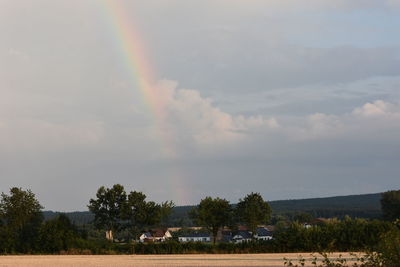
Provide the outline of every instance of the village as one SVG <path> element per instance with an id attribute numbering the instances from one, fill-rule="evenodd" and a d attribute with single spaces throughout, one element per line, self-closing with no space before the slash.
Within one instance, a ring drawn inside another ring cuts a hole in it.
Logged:
<path id="1" fill-rule="evenodd" d="M 193 227 L 185 228 L 176 227 L 164 229 L 157 228 L 146 231 L 141 234 L 138 241 L 143 243 L 154 242 L 164 242 L 170 240 L 175 240 L 181 242 L 214 242 L 212 235 L 209 234 L 206 229 L 199 227 Z M 256 240 L 261 241 L 273 240 L 273 232 L 275 227 L 271 225 L 265 226 L 258 226 L 254 234 L 244 226 L 239 226 L 237 230 L 233 231 L 226 227 L 219 230 L 215 241 L 218 242 L 234 243 L 238 244 L 244 242 L 248 242 Z"/>

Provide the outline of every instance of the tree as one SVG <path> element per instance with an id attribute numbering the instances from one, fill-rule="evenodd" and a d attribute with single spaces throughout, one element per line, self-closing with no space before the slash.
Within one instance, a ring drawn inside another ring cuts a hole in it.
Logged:
<path id="1" fill-rule="evenodd" d="M 400 218 L 400 190 L 391 190 L 393 191 L 388 191 L 383 193 L 382 195 L 381 202 L 381 206 L 384 218 L 387 220 L 393 221 L 399 218 Z"/>
<path id="2" fill-rule="evenodd" d="M 51 220 L 46 221 L 42 226 L 40 232 L 40 243 L 41 251 L 44 252 L 56 253 L 62 250 L 67 250 L 73 246 L 75 241 L 80 237 L 78 232 L 76 228 L 65 214 L 61 214 L 55 218 Z"/>
<path id="3" fill-rule="evenodd" d="M 293 218 L 294 221 L 298 221 L 300 223 L 309 223 L 313 218 L 311 214 L 304 212 L 299 212 L 301 213 L 297 213 Z"/>
<path id="4" fill-rule="evenodd" d="M 42 207 L 36 198 L 34 193 L 29 190 L 23 190 L 20 188 L 15 187 L 10 189 L 10 195 L 2 193 L 1 195 L 0 208 L 0 216 L 3 226 L 2 233 L 3 231 L 3 236 L 7 236 L 9 246 L 8 246 L 7 250 L 17 250 L 15 251 L 26 253 L 34 250 L 37 243 L 37 238 L 40 227 L 43 220 L 42 211 L 41 213 Z"/>
<path id="5" fill-rule="evenodd" d="M 121 224 L 123 217 L 123 209 L 126 204 L 126 194 L 123 186 L 119 184 L 115 184 L 112 188 L 106 188 L 103 186 L 99 188 L 96 195 L 96 199 L 90 199 L 88 207 L 91 212 L 95 215 L 94 222 L 97 228 L 106 230 L 106 238 L 111 241 L 113 241 L 113 233 L 121 228 Z"/>
<path id="6" fill-rule="evenodd" d="M 244 200 L 240 199 L 235 209 L 235 213 L 238 219 L 241 223 L 245 223 L 254 236 L 257 226 L 260 224 L 266 224 L 270 220 L 272 211 L 271 208 L 267 202 L 263 200 L 262 196 L 258 193 L 252 193 L 248 195 L 243 199 Z"/>
<path id="7" fill-rule="evenodd" d="M 196 223 L 205 227 L 212 233 L 213 237 L 213 243 L 215 244 L 219 228 L 223 227 L 227 225 L 231 222 L 232 216 L 232 209 L 230 203 L 224 199 L 207 197 L 204 199 L 202 199 L 199 205 L 191 210 L 190 215 Z"/>
<path id="8" fill-rule="evenodd" d="M 173 211 L 173 209 L 175 206 L 175 204 L 171 201 L 166 201 L 162 203 L 161 204 L 161 222 L 160 222 L 162 226 L 167 226 L 169 218 Z"/>
<path id="9" fill-rule="evenodd" d="M 160 205 L 152 201 L 146 201 L 146 195 L 141 192 L 134 191 L 129 193 L 126 204 L 124 208 L 124 218 L 129 220 L 129 225 L 133 232 L 136 238 L 139 233 L 146 227 L 150 227 L 158 224 L 167 218 L 170 214 L 174 205 L 172 201 L 168 201 L 164 202 Z"/>

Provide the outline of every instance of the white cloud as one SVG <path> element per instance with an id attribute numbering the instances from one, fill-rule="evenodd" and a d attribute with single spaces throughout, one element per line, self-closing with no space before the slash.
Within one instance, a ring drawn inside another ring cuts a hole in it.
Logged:
<path id="1" fill-rule="evenodd" d="M 241 115 L 235 116 L 221 110 L 213 104 L 211 99 L 201 97 L 199 91 L 188 89 L 177 89 L 177 83 L 169 81 L 162 81 L 157 88 L 165 101 L 164 105 L 168 114 L 168 122 L 174 130 L 175 138 L 192 143 L 199 148 L 208 145 L 212 146 L 226 144 L 239 141 L 247 137 L 247 133 L 262 128 L 274 129 L 280 127 L 275 118 L 265 118 L 261 116 L 250 116 L 246 117 Z"/>
<path id="2" fill-rule="evenodd" d="M 397 105 L 390 103 L 385 102 L 381 100 L 378 100 L 372 103 L 367 103 L 362 106 L 363 107 L 357 108 L 353 111 L 353 114 L 367 117 L 371 117 L 375 116 L 378 117 L 395 116 L 399 116 L 400 114 L 400 110 L 399 110 Z"/>

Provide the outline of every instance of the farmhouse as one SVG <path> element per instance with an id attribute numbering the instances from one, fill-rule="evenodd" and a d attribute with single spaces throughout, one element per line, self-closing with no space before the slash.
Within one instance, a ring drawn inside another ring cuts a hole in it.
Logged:
<path id="1" fill-rule="evenodd" d="M 167 230 L 161 229 L 152 229 L 152 230 L 142 233 L 143 234 L 139 237 L 139 241 L 142 242 L 163 242 L 171 238 L 173 238 L 172 237 L 171 233 Z"/>

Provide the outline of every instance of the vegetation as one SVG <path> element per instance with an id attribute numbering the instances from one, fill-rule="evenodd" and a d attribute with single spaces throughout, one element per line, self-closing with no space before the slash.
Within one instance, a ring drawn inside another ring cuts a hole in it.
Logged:
<path id="1" fill-rule="evenodd" d="M 213 242 L 215 245 L 218 232 L 219 229 L 227 225 L 231 222 L 232 216 L 232 210 L 228 200 L 217 198 L 214 199 L 210 197 L 206 197 L 205 199 L 201 200 L 200 204 L 195 208 L 191 212 L 191 216 L 197 224 L 204 226 L 210 230 L 213 236 Z"/>
<path id="2" fill-rule="evenodd" d="M 127 195 L 122 185 L 117 184 L 110 188 L 100 187 L 97 192 L 96 199 L 90 199 L 89 209 L 94 215 L 94 225 L 99 229 L 106 230 L 106 238 L 112 242 L 114 239 L 114 232 L 126 228 L 131 230 L 135 237 L 144 229 L 159 224 L 166 217 L 168 217 L 174 205 L 171 201 L 158 204 L 152 201 L 146 201 L 146 196 L 144 193 L 135 191 L 131 192 Z"/>
<path id="3" fill-rule="evenodd" d="M 353 253 L 353 259 L 349 260 L 341 257 L 337 259 L 330 259 L 327 253 L 319 253 L 322 258 L 314 255 L 314 258 L 308 261 L 303 258 L 299 259 L 298 263 L 294 263 L 290 260 L 285 259 L 285 266 L 289 266 L 298 267 L 303 266 L 307 263 L 311 264 L 316 267 L 344 267 L 348 266 L 359 267 L 398 267 L 400 262 L 400 229 L 396 227 L 382 234 L 380 239 L 376 246 L 369 250 L 364 256 L 359 256 Z"/>
<path id="4" fill-rule="evenodd" d="M 385 215 L 386 220 L 353 218 L 349 217 L 317 220 L 311 214 L 300 211 L 289 215 L 271 215 L 271 208 L 258 193 L 252 193 L 241 199 L 237 205 L 232 205 L 225 199 L 206 197 L 190 213 L 196 225 L 203 225 L 216 238 L 219 229 L 225 226 L 234 227 L 244 224 L 250 229 L 271 219 L 275 226 L 274 239 L 267 241 L 255 241 L 238 244 L 218 242 L 213 244 L 205 243 L 180 243 L 176 239 L 158 243 L 133 243 L 130 238 L 137 238 L 138 233 L 151 227 L 166 227 L 171 221 L 169 217 L 174 208 L 172 202 L 157 203 L 146 200 L 146 196 L 141 192 L 134 191 L 127 194 L 122 185 L 115 185 L 110 188 L 100 187 L 95 198 L 91 199 L 88 206 L 92 213 L 93 222 L 83 225 L 76 224 L 65 214 L 51 214 L 51 218 L 44 219 L 41 206 L 35 195 L 29 190 L 18 188 L 11 188 L 9 194 L 1 194 L 0 205 L 0 254 L 32 253 L 105 254 L 118 254 L 135 253 L 139 254 L 202 253 L 251 253 L 336 251 L 351 252 L 370 252 L 362 259 L 364 264 L 373 262 L 377 265 L 358 265 L 362 266 L 392 266 L 396 262 L 400 262 L 400 220 L 393 220 L 398 216 L 394 211 L 399 207 L 392 192 L 382 194 L 382 206 L 392 207 Z M 335 262 L 327 261 L 316 261 L 317 266 L 346 266 L 346 261 Z M 103 231 L 109 232 L 106 239 Z M 79 219 L 82 213 L 75 213 Z M 189 230 L 183 228 L 182 233 Z M 119 240 L 113 244 L 112 240 Z M 306 227 L 304 223 L 310 223 Z"/>
<path id="5" fill-rule="evenodd" d="M 25 191 L 20 188 L 15 187 L 10 189 L 10 193 L 9 195 L 2 193 L 0 204 L 0 219 L 1 223 L 0 234 L 1 238 L 0 247 L 0 251 L 7 252 L 29 253 L 37 249 L 37 243 L 40 229 L 43 219 L 41 212 L 42 207 L 33 193 L 29 190 Z"/>
<path id="6" fill-rule="evenodd" d="M 127 226 L 131 231 L 135 238 L 137 238 L 142 230 L 149 227 L 162 224 L 171 212 L 174 205 L 172 201 L 168 201 L 158 204 L 152 201 L 146 201 L 146 195 L 141 192 L 134 191 L 129 193 L 128 197 L 123 210 L 124 218 L 128 221 Z"/>
<path id="7" fill-rule="evenodd" d="M 106 238 L 111 241 L 114 239 L 113 235 L 114 231 L 119 230 L 121 226 L 121 222 L 123 218 L 122 210 L 126 202 L 126 194 L 122 185 L 116 184 L 110 189 L 106 188 L 103 186 L 99 188 L 96 195 L 97 199 L 90 199 L 90 203 L 88 206 L 89 210 L 95 215 L 94 222 L 95 226 L 106 231 Z"/>
<path id="8" fill-rule="evenodd" d="M 294 221 L 299 214 L 305 213 L 309 215 L 313 218 L 323 217 L 324 218 L 334 218 L 342 219 L 346 216 L 353 218 L 378 219 L 382 219 L 382 213 L 380 201 L 382 193 L 370 194 L 332 197 L 307 199 L 289 200 L 269 201 L 268 203 L 272 209 L 272 214 L 271 223 L 275 224 L 279 220 Z M 196 206 L 177 206 L 172 208 L 171 215 L 163 220 L 163 225 L 170 227 L 191 227 L 195 225 L 188 213 Z M 80 212 L 70 212 L 66 213 L 72 222 L 78 225 L 82 225 L 87 224 L 93 221 L 94 215 L 89 211 L 84 211 Z M 44 211 L 43 213 L 45 220 L 55 218 L 59 214 L 51 211 Z M 236 205 L 232 203 L 232 208 Z"/>
<path id="9" fill-rule="evenodd" d="M 394 191 L 389 191 L 382 194 L 381 204 L 383 213 L 383 217 L 387 220 L 393 221 L 399 218 L 400 218 L 400 190 L 395 190 L 397 191 L 392 190 Z"/>
<path id="10" fill-rule="evenodd" d="M 71 248 L 76 247 L 78 242 L 77 241 L 86 236 L 79 232 L 76 227 L 72 224 L 67 216 L 62 214 L 57 217 L 51 220 L 46 221 L 42 226 L 40 230 L 39 237 L 40 251 L 48 253 L 57 253 L 61 251 L 67 251 Z"/>
<path id="11" fill-rule="evenodd" d="M 235 211 L 238 221 L 247 225 L 250 231 L 254 234 L 256 231 L 257 225 L 263 224 L 267 224 L 270 220 L 272 211 L 271 208 L 267 202 L 263 200 L 262 196 L 258 193 L 252 193 L 248 195 L 242 200 L 242 198 L 237 205 Z"/>

